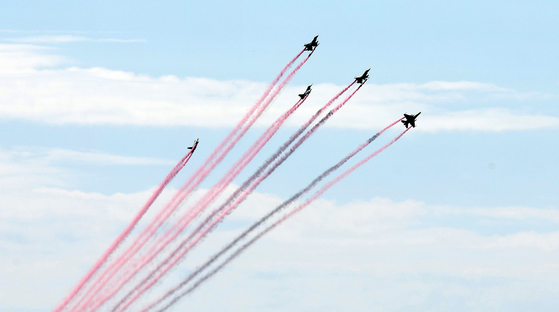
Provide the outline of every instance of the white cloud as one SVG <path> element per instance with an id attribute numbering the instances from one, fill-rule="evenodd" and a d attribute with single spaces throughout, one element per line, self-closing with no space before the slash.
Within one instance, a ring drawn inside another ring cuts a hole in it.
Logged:
<path id="1" fill-rule="evenodd" d="M 247 302 L 231 298 L 230 305 L 263 311 L 274 311 L 267 305 L 276 303 L 278 309 L 310 310 L 318 306 L 311 299 L 322 293 L 330 308 L 353 304 L 344 300 L 336 301 L 336 294 L 349 292 L 353 301 L 372 296 L 377 300 L 361 300 L 361 308 L 367 310 L 371 307 L 385 308 L 394 300 L 382 300 L 386 297 L 398 297 L 403 293 L 415 298 L 401 307 L 419 307 L 434 293 L 444 291 L 448 296 L 438 300 L 460 300 L 477 304 L 480 309 L 488 308 L 485 293 L 492 293 L 492 300 L 510 300 L 509 292 L 524 293 L 527 301 L 543 297 L 530 289 L 540 289 L 552 299 L 559 271 L 556 263 L 559 256 L 559 232 L 539 231 L 538 223 L 559 222 L 559 211 L 553 207 L 542 209 L 526 207 L 464 208 L 431 205 L 411 200 L 396 203 L 388 199 L 375 198 L 369 201 L 338 205 L 334 202 L 320 199 L 262 239 L 230 266 L 186 301 L 191 307 L 216 294 L 227 296 L 226 290 L 244 298 L 243 294 L 254 293 L 254 301 Z M 0 276 L 4 277 L 0 289 L 0 309 L 21 308 L 50 309 L 59 301 L 111 242 L 150 195 L 151 190 L 132 194 L 106 195 L 62 188 L 65 178 L 50 160 L 36 161 L 34 152 L 26 151 L 0 152 L 0 185 L 7 186 L 13 177 L 19 178 L 20 184 L 0 188 Z M 192 269 L 251 222 L 281 202 L 281 198 L 271 194 L 256 193 L 247 201 L 183 263 L 180 270 Z M 478 230 L 488 220 L 514 220 L 520 228 L 512 233 L 484 234 Z M 148 220 L 170 197 L 174 190 L 168 190 L 149 213 Z M 269 297 L 267 293 L 281 294 L 292 299 L 285 302 Z M 474 227 L 460 222 L 465 215 L 478 221 Z M 76 155 L 55 150 L 52 154 L 71 159 Z M 440 221 L 442 216 L 453 221 L 449 223 Z M 277 288 L 298 290 L 283 291 Z"/>
<path id="2" fill-rule="evenodd" d="M 145 157 L 136 157 L 113 155 L 101 153 L 90 153 L 59 149 L 51 149 L 46 152 L 45 161 L 69 161 L 85 163 L 120 165 L 175 165 L 174 161 Z"/>
<path id="3" fill-rule="evenodd" d="M 422 130 L 431 132 L 439 130 L 465 130 L 488 131 L 525 130 L 543 128 L 555 127 L 559 126 L 559 118 L 551 116 L 539 115 L 523 115 L 515 114 L 508 109 L 500 108 L 490 108 L 486 109 L 482 109 L 452 112 L 437 116 L 425 116 L 422 121 Z"/>
<path id="4" fill-rule="evenodd" d="M 261 83 L 242 81 L 218 81 L 210 79 L 167 76 L 156 78 L 102 68 L 39 69 L 61 63 L 58 57 L 45 54 L 46 49 L 27 45 L 5 45 L 0 45 L 0 118 L 11 119 L 23 119 L 52 124 L 105 124 L 171 126 L 185 125 L 204 127 L 231 127 L 260 96 L 267 85 Z M 489 131 L 524 130 L 559 126 L 559 117 L 517 111 L 504 107 L 496 107 L 461 109 L 452 108 L 452 104 L 459 103 L 463 106 L 470 99 L 506 99 L 510 101 L 519 101 L 537 98 L 536 94 L 525 94 L 491 84 L 465 81 L 455 82 L 436 81 L 423 84 L 398 84 L 380 85 L 368 84 L 325 126 L 358 129 L 377 129 L 400 117 L 403 112 L 423 111 L 416 131 L 460 130 Z M 331 84 L 315 85 L 310 98 L 287 123 L 292 126 L 299 125 L 342 88 Z M 292 104 L 296 97 L 284 95 L 299 93 L 303 87 L 288 87 L 261 118 L 258 125 L 267 125 Z M 68 36 L 64 37 L 54 36 L 60 40 L 76 40 L 83 37 Z"/>
<path id="5" fill-rule="evenodd" d="M 478 207 L 463 209 L 448 207 L 431 207 L 430 211 L 437 216 L 444 215 L 487 217 L 499 219 L 506 219 L 521 220 L 525 221 L 531 219 L 538 219 L 544 221 L 546 220 L 555 223 L 559 223 L 559 210 L 551 208 L 545 208 L 537 209 L 526 207 L 498 207 L 480 208 Z"/>
<path id="6" fill-rule="evenodd" d="M 16 80 L 19 75 L 32 72 L 36 72 L 38 68 L 55 66 L 61 62 L 61 58 L 57 56 L 46 54 L 45 52 L 52 49 L 30 45 L 26 45 L 0 44 L 0 74 L 3 80 L 8 77 Z M 6 105 L 3 100 L 0 105 L 2 106 Z M 24 79 L 21 83 L 25 83 Z M 5 87 L 3 83 L 1 87 Z"/>
<path id="7" fill-rule="evenodd" d="M 9 163 L 1 172 L 5 174 L 13 170 L 20 164 L 33 164 L 38 167 L 41 166 L 50 165 L 54 163 L 69 162 L 109 165 L 173 165 L 177 162 L 170 160 L 146 157 L 136 157 L 115 155 L 98 152 L 83 152 L 64 149 L 42 149 L 18 148 L 17 150 L 7 151 L 0 150 L 0 159 Z"/>
<path id="8" fill-rule="evenodd" d="M 44 35 L 40 36 L 27 37 L 15 38 L 9 38 L 4 40 L 19 43 L 35 43 L 39 44 L 52 43 L 59 43 L 82 42 L 105 42 L 128 43 L 132 43 L 147 42 L 143 39 L 127 39 L 107 38 L 103 38 L 99 39 L 80 36 L 70 35 Z"/>
<path id="9" fill-rule="evenodd" d="M 383 127 L 405 112 L 413 113 L 421 111 L 422 115 L 418 118 L 416 131 L 432 132 L 437 131 L 499 131 L 522 130 L 555 127 L 559 126 L 559 117 L 536 114 L 532 114 L 503 107 L 494 107 L 463 109 L 453 109 L 452 105 L 467 103 L 471 99 L 485 99 L 498 98 L 510 101 L 520 101 L 528 98 L 533 99 L 538 97 L 533 94 L 525 94 L 490 84 L 471 82 L 432 82 L 424 84 L 369 85 L 364 87 L 346 107 L 338 112 L 336 117 L 329 121 L 328 126 L 343 128 L 372 129 L 378 129 Z"/>

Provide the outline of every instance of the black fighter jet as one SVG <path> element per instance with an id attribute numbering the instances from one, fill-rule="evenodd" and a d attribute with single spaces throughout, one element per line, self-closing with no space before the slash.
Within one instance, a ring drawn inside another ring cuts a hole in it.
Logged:
<path id="1" fill-rule="evenodd" d="M 189 147 L 188 148 L 188 149 L 192 149 L 192 151 L 193 153 L 196 148 L 199 142 L 199 139 L 196 139 L 194 142 L 193 146 Z"/>
<path id="2" fill-rule="evenodd" d="M 304 93 L 297 95 L 302 99 L 303 99 L 309 95 L 312 90 L 311 88 L 312 84 L 310 85 L 309 85 Z"/>
<path id="3" fill-rule="evenodd" d="M 369 77 L 368 73 L 370 70 L 370 68 L 366 70 L 363 75 L 356 77 L 355 78 L 356 83 L 360 84 L 364 84 L 368 79 Z"/>
<path id="4" fill-rule="evenodd" d="M 311 42 L 304 45 L 305 47 L 305 51 L 313 51 L 319 44 L 318 40 L 317 42 L 318 35 L 316 35 Z"/>
<path id="5" fill-rule="evenodd" d="M 417 117 L 422 113 L 420 112 L 414 115 L 412 115 L 404 114 L 405 119 L 400 121 L 406 126 L 404 127 L 408 128 L 408 125 L 411 125 L 413 127 L 415 127 L 415 121 Z"/>

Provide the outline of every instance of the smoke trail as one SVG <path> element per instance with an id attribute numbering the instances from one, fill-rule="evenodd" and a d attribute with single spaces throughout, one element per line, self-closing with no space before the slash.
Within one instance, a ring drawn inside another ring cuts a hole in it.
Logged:
<path id="1" fill-rule="evenodd" d="M 261 149 L 279 129 L 287 119 L 306 99 L 305 98 L 296 102 L 294 106 L 276 120 L 253 144 L 228 171 L 216 185 L 213 189 L 215 190 L 200 206 L 202 208 L 206 207 L 214 200 L 217 195 L 223 191 L 226 186 L 248 165 Z M 191 215 L 186 218 L 190 218 L 184 222 L 188 223 L 196 216 Z M 170 236 L 171 230 L 166 234 Z"/>
<path id="2" fill-rule="evenodd" d="M 396 124 L 404 118 L 401 118 L 380 131 L 366 141 L 340 161 L 317 177 L 311 183 L 287 200 L 256 222 L 230 243 L 213 256 L 200 267 L 193 272 L 182 282 L 144 310 L 143 312 L 147 311 L 163 301 L 188 283 L 205 269 L 215 262 L 220 257 L 262 224 L 274 215 L 282 210 L 300 197 L 305 194 L 331 173 L 335 171 L 377 138 L 384 132 Z"/>
<path id="3" fill-rule="evenodd" d="M 209 218 L 204 221 L 204 223 L 191 233 L 165 260 L 142 281 L 138 285 L 143 285 L 140 291 L 118 311 L 122 311 L 127 307 L 146 290 L 148 289 L 168 271 L 172 267 L 195 245 L 210 231 L 228 214 L 243 201 L 258 184 L 266 178 L 280 165 L 307 139 L 337 111 L 363 86 L 361 85 L 341 103 L 333 109 L 324 117 L 300 139 L 296 143 L 287 153 L 283 155 L 281 159 L 274 164 L 267 172 L 253 183 L 253 185 L 241 195 L 234 204 L 230 204 L 228 208 L 223 211 L 206 229 L 202 230 L 203 226 L 212 220 Z M 199 232 L 200 232 L 196 238 L 186 248 L 182 248 Z M 162 271 L 148 283 L 148 281 L 158 270 Z M 126 297 L 130 295 L 129 293 Z"/>
<path id="4" fill-rule="evenodd" d="M 297 66 L 264 104 L 265 105 L 261 105 L 275 85 L 284 74 L 287 69 L 296 61 L 304 51 L 303 49 L 297 56 L 288 63 L 268 88 L 259 100 L 232 131 L 224 141 L 219 145 L 205 162 L 193 175 L 164 209 L 162 212 L 157 215 L 155 220 L 142 232 L 134 244 L 117 260 L 110 273 L 109 279 L 113 276 L 116 271 L 120 267 L 140 248 L 144 245 L 147 240 L 152 236 L 155 231 L 171 214 L 184 199 L 210 172 L 225 156 L 231 150 L 234 145 L 246 132 L 263 112 L 267 106 L 285 85 L 292 79 L 294 75 L 311 56 L 312 51 L 303 62 Z M 253 117 L 248 126 L 242 127 L 258 107 L 260 107 L 255 117 Z M 97 290 L 90 295 L 90 300 L 108 280 L 106 280 L 97 286 Z M 220 155 L 216 156 L 230 140 L 228 146 L 224 152 Z M 242 128 L 241 134 L 238 134 L 240 128 Z M 231 138 L 236 135 L 232 142 Z M 209 166 L 209 168 L 203 169 Z"/>
<path id="5" fill-rule="evenodd" d="M 218 194 L 224 190 L 224 189 L 256 155 L 261 149 L 277 131 L 287 119 L 307 98 L 307 96 L 299 101 L 290 109 L 274 122 L 245 153 L 231 168 L 224 176 L 221 181 L 217 183 L 218 187 L 202 204 L 198 205 L 198 209 L 183 218 L 183 222 L 175 232 L 172 237 L 164 242 L 158 241 L 160 245 L 149 259 L 148 262 L 159 252 L 173 239 L 181 232 L 184 227 L 196 217 L 197 213 L 199 213 L 213 201 Z M 121 303 L 129 297 L 133 293 L 139 289 L 146 280 L 145 280 L 140 283 L 127 294 L 121 302 Z M 147 279 L 149 279 L 153 274 L 150 274 Z M 135 271 L 139 271 L 140 267 Z"/>
<path id="6" fill-rule="evenodd" d="M 82 289 L 90 279 L 99 269 L 127 237 L 154 202 L 165 188 L 187 163 L 193 154 L 195 147 L 194 145 L 193 147 L 177 164 L 168 174 L 141 209 L 136 215 L 132 221 L 128 226 L 117 238 L 88 272 L 71 292 L 55 310 L 55 311 L 59 311 L 65 307 Z"/>
<path id="7" fill-rule="evenodd" d="M 167 309 L 183 297 L 193 291 L 205 281 L 214 275 L 225 266 L 233 260 L 246 249 L 264 235 L 307 206 L 315 200 L 328 189 L 362 165 L 391 145 L 404 135 L 411 127 L 406 129 L 394 139 L 381 148 L 374 152 L 330 182 L 325 185 L 306 201 L 300 205 L 291 212 L 280 219 L 265 229 L 249 241 L 240 247 L 221 264 L 207 274 L 202 277 L 192 286 L 172 299 L 168 304 L 158 311 L 159 312 L 165 311 Z M 146 311 L 155 305 L 151 305 L 142 311 Z"/>
<path id="8" fill-rule="evenodd" d="M 96 308 L 108 300 L 125 284 L 134 276 L 148 263 L 152 261 L 155 256 L 184 229 L 188 223 L 200 213 L 221 192 L 256 154 L 255 152 L 243 165 L 236 168 L 233 165 L 234 175 L 226 176 L 215 186 L 211 190 L 209 197 L 208 194 L 196 204 L 197 209 L 193 210 L 190 217 L 186 216 L 186 217 L 179 226 L 177 231 L 169 237 L 155 249 L 152 255 L 142 260 L 138 267 L 115 288 L 115 290 L 103 299 L 94 307 Z M 311 52 L 308 57 L 300 63 L 278 87 L 275 91 L 262 106 L 257 115 L 249 124 L 249 125 L 243 128 L 239 136 L 231 142 L 226 150 L 227 153 L 233 146 L 246 132 L 266 107 L 279 92 L 293 77 L 297 72 L 306 62 L 312 54 Z M 215 167 L 223 157 L 219 157 L 213 165 Z M 268 141 L 269 139 L 262 140 L 262 144 L 258 150 Z M 211 168 L 201 174 L 207 175 L 213 167 L 209 167 Z M 278 128 L 285 119 L 278 124 Z M 182 199 L 177 201 L 177 206 Z M 299 105 L 303 102 L 302 101 L 298 101 Z M 274 130 L 271 135 L 276 132 Z"/>
<path id="9" fill-rule="evenodd" d="M 321 108 L 302 126 L 281 146 L 277 149 L 278 150 L 263 163 L 251 177 L 246 180 L 221 206 L 212 212 L 208 218 L 212 218 L 220 211 L 224 209 L 226 205 L 234 200 L 256 179 L 261 175 L 268 166 L 296 140 L 320 114 L 344 93 L 356 82 L 354 81 L 341 91 L 337 94 L 327 103 Z M 209 222 L 207 218 L 204 225 Z"/>
<path id="10" fill-rule="evenodd" d="M 221 192 L 240 172 L 253 158 L 256 154 L 251 154 L 250 148 L 237 163 L 231 167 L 231 168 L 214 187 L 210 188 L 210 195 L 207 194 L 202 200 L 197 203 L 198 209 L 194 209 L 194 216 L 187 219 L 184 223 L 188 224 L 191 220 L 194 217 L 216 198 Z M 257 152 L 264 146 L 257 143 L 262 141 L 264 145 L 269 139 L 279 128 L 290 114 L 294 112 L 302 102 L 301 102 L 286 113 L 285 118 L 276 120 L 278 127 L 275 128 L 271 127 L 267 130 L 271 132 L 270 136 L 266 137 L 262 135 L 253 146 L 253 151 Z M 270 103 L 286 84 L 292 79 L 295 74 L 310 57 L 312 53 L 295 69 L 291 73 L 282 83 L 273 94 L 269 98 L 266 105 Z"/>
<path id="11" fill-rule="evenodd" d="M 292 108 L 291 108 L 276 120 L 253 144 L 239 159 L 229 170 L 217 184 L 220 189 L 219 189 L 212 194 L 213 198 L 207 200 L 201 205 L 207 206 L 212 199 L 227 186 L 230 181 L 252 160 L 261 149 L 277 131 L 287 119 L 306 99 L 306 97 L 296 102 Z M 165 235 L 170 235 L 176 230 L 171 228 Z M 164 236 L 157 241 L 156 245 L 161 244 Z M 195 217 L 191 214 L 190 214 L 189 218 Z M 186 223 L 187 223 L 192 220 L 187 220 Z M 156 250 L 158 248 L 151 248 Z"/>
<path id="12" fill-rule="evenodd" d="M 184 193 L 188 193 L 186 189 L 187 189 L 194 180 L 200 176 L 200 175 L 209 164 L 211 164 L 218 154 L 224 147 L 241 128 L 246 122 L 249 118 L 267 97 L 273 88 L 285 73 L 288 68 L 300 57 L 305 50 L 304 49 L 296 55 L 282 70 L 274 80 L 268 87 L 260 98 L 244 117 L 212 153 L 185 184 L 177 194 L 171 201 L 171 203 L 176 202 L 178 195 Z M 152 228 L 154 223 L 158 220 L 156 219 L 147 227 L 142 234 L 142 236 L 146 235 L 146 232 Z M 169 204 L 165 208 L 165 210 L 168 210 L 169 206 L 174 206 Z M 161 214 L 157 216 L 158 218 Z"/>

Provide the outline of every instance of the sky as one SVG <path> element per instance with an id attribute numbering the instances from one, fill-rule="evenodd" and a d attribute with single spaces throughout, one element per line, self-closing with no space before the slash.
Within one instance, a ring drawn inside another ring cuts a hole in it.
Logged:
<path id="1" fill-rule="evenodd" d="M 369 67 L 371 77 L 362 89 L 262 185 L 213 235 L 217 237 L 175 271 L 178 276 L 197 266 L 205 254 L 289 197 L 404 112 L 422 112 L 415 127 L 392 146 L 326 192 L 320 199 L 262 239 L 224 270 L 175 306 L 173 311 L 450 311 L 556 311 L 559 295 L 559 194 L 558 138 L 559 130 L 559 3 L 551 1 L 358 1 L 347 3 L 328 1 L 117 1 L 0 1 L 0 311 L 21 312 L 51 311 L 110 244 L 197 137 L 201 142 L 193 157 L 155 206 L 162 206 L 221 141 L 285 65 L 318 33 L 320 45 L 306 64 L 202 187 L 209 189 L 275 118 L 294 103 L 307 85 L 313 83 L 312 95 L 233 183 L 238 185 L 317 109 Z M 382 146 L 403 129 L 400 124 L 368 147 L 360 158 Z"/>

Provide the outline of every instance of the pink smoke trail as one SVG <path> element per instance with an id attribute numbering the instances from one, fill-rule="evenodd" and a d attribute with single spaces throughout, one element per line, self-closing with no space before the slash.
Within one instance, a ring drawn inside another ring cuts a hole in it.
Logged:
<path id="1" fill-rule="evenodd" d="M 303 104 L 307 97 L 296 102 L 294 106 L 277 119 L 256 141 L 245 153 L 231 168 L 216 185 L 217 187 L 214 186 L 215 191 L 204 201 L 199 205 L 197 210 L 182 218 L 188 218 L 182 223 L 184 224 L 178 226 L 178 230 L 175 230 L 174 233 L 168 232 L 167 235 L 172 235 L 170 239 L 169 238 L 164 242 L 162 242 L 164 236 L 158 240 L 158 246 L 146 262 L 150 261 L 173 239 L 178 235 L 185 226 L 195 218 L 196 214 L 200 212 L 211 203 L 219 193 L 223 191 L 226 186 L 248 165 L 261 149 L 277 131 L 293 112 Z M 130 292 L 134 291 L 142 285 L 139 285 Z M 140 268 L 136 269 L 139 271 Z"/>
<path id="2" fill-rule="evenodd" d="M 269 165 L 295 141 L 322 112 L 326 109 L 355 83 L 355 80 L 337 94 L 321 108 L 303 125 L 293 134 L 290 137 L 283 145 L 278 148 L 276 152 L 265 161 L 252 176 L 243 183 L 221 206 L 213 211 L 193 233 L 200 231 L 216 214 L 224 209 L 227 205 L 229 203 L 236 199 L 240 193 L 246 189 L 252 182 L 260 176 Z M 290 155 L 284 157 L 284 161 L 289 156 Z M 275 164 L 276 168 L 279 164 Z M 269 171 L 268 175 L 272 173 Z M 192 236 L 188 238 L 189 240 Z"/>
<path id="3" fill-rule="evenodd" d="M 301 135 L 316 118 L 355 83 L 354 81 L 351 83 L 337 94 L 328 102 L 321 108 L 302 126 L 271 156 L 266 161 L 248 180 L 244 182 L 242 186 L 238 189 L 235 192 L 226 202 L 226 203 L 231 201 L 235 199 L 241 192 L 244 189 L 258 177 L 281 153 L 285 151 L 290 144 Z M 221 210 L 224 208 L 225 204 L 218 208 L 217 210 L 213 211 L 209 218 L 211 218 Z M 205 222 L 202 226 L 206 224 L 210 221 L 207 218 Z M 193 232 L 197 232 L 200 228 Z"/>
<path id="4" fill-rule="evenodd" d="M 394 139 L 381 148 L 374 152 L 330 182 L 325 185 L 306 201 L 300 205 L 291 212 L 280 219 L 265 229 L 260 233 L 249 241 L 240 247 L 223 262 L 223 263 L 201 278 L 191 287 L 175 297 L 166 305 L 157 312 L 163 312 L 183 297 L 193 291 L 205 281 L 214 275 L 225 266 L 251 245 L 267 233 L 295 214 L 303 209 L 315 200 L 333 185 L 337 183 L 358 168 L 402 137 L 411 127 L 406 129 Z M 145 312 L 154 306 L 153 304 L 141 312 Z"/>
<path id="5" fill-rule="evenodd" d="M 241 240 L 274 215 L 282 210 L 303 195 L 309 191 L 327 176 L 338 169 L 350 159 L 371 143 L 383 133 L 403 119 L 402 117 L 380 131 L 358 147 L 335 165 L 330 168 L 316 178 L 306 187 L 284 202 L 255 223 L 212 257 L 200 267 L 193 272 L 183 281 L 160 298 L 141 311 L 145 312 L 159 304 L 190 282 L 190 281 L 213 263 L 220 257 L 228 251 Z"/>
<path id="6" fill-rule="evenodd" d="M 270 164 L 294 142 L 323 111 L 327 108 L 344 93 L 356 82 L 354 81 L 336 95 L 313 115 L 310 119 L 293 134 L 283 145 L 278 148 L 276 152 L 265 161 L 252 176 L 248 179 L 226 200 L 224 204 L 217 209 L 213 211 L 211 215 L 208 218 L 212 218 L 227 205 L 227 203 L 231 202 L 237 198 L 239 194 L 249 186 L 253 181 L 259 177 Z M 203 226 L 208 222 L 209 222 L 207 218 Z"/>
<path id="7" fill-rule="evenodd" d="M 205 161 L 185 184 L 177 194 L 172 200 L 171 202 L 176 202 L 179 194 L 184 193 L 188 193 L 187 188 L 197 177 L 199 177 L 206 167 L 216 158 L 219 153 L 232 138 L 242 127 L 246 123 L 249 118 L 267 97 L 273 88 L 285 73 L 292 65 L 302 54 L 305 50 L 303 49 L 286 65 L 274 80 L 267 88 L 264 93 L 261 97 L 237 125 L 220 144 Z M 142 234 L 143 236 L 151 228 L 155 222 L 152 222 L 146 229 Z M 160 214 L 158 217 L 162 216 Z"/>
<path id="8" fill-rule="evenodd" d="M 225 188 L 256 154 L 255 152 L 242 166 L 237 167 L 233 166 L 234 170 L 234 174 L 229 176 L 225 175 L 219 183 L 210 190 L 211 192 L 209 196 L 207 195 L 196 204 L 197 209 L 179 226 L 179 229 L 156 248 L 152 255 L 142 260 L 138 267 L 126 278 L 116 287 L 114 291 L 104 298 L 100 300 L 100 303 L 93 305 L 97 308 L 113 296 L 125 284 L 134 276 L 148 263 L 171 241 L 181 232 L 184 227 L 204 209 Z M 224 153 L 228 152 L 234 145 L 248 130 L 267 106 L 281 90 L 293 77 L 297 72 L 306 62 L 312 54 L 312 51 L 307 58 L 301 62 L 279 86 L 263 105 L 260 108 L 257 116 L 250 121 L 248 126 L 244 127 L 238 137 L 231 142 Z M 220 162 L 223 157 L 220 157 L 211 167 L 202 173 L 202 175 L 207 175 L 211 169 Z M 176 207 L 182 200 L 182 199 L 176 200 Z M 260 148 L 268 141 L 265 140 Z"/>
<path id="9" fill-rule="evenodd" d="M 294 106 L 276 120 L 253 144 L 228 171 L 218 183 L 216 183 L 217 187 L 211 188 L 215 190 L 206 201 L 201 204 L 203 207 L 207 207 L 224 188 L 246 167 L 263 147 L 279 129 L 287 119 L 306 99 L 306 98 L 296 102 Z M 167 232 L 167 235 L 171 235 L 173 228 Z M 192 220 L 188 220 L 187 223 Z M 192 218 L 193 216 L 188 217 Z"/>
<path id="10" fill-rule="evenodd" d="M 246 180 L 221 206 L 213 211 L 206 219 L 194 232 L 198 231 L 210 221 L 218 212 L 223 210 L 227 204 L 234 200 L 256 179 L 260 176 L 269 165 L 295 141 L 322 112 L 326 109 L 355 83 L 355 80 L 337 94 L 321 108 L 304 124 L 293 134 L 290 137 L 285 143 L 277 149 L 275 153 L 266 160 L 251 177 Z"/>
<path id="11" fill-rule="evenodd" d="M 116 260 L 114 265 L 106 271 L 112 277 L 117 270 L 151 237 L 156 230 L 168 217 L 184 199 L 209 173 L 225 156 L 233 146 L 246 132 L 263 112 L 264 110 L 271 101 L 285 85 L 286 81 L 273 93 L 272 98 L 267 101 L 252 120 L 247 127 L 244 128 L 242 133 L 236 136 L 225 151 L 218 157 L 218 160 L 214 161 L 216 156 L 231 139 L 242 127 L 248 119 L 267 97 L 273 88 L 286 71 L 302 54 L 305 50 L 303 49 L 297 56 L 288 63 L 268 88 L 263 95 L 238 124 L 214 151 L 208 158 L 202 166 L 198 169 L 164 209 L 156 218 L 140 235 L 136 241 L 120 258 Z M 312 56 L 312 51 L 307 57 L 289 76 L 286 80 L 291 80 L 295 72 Z M 101 288 L 97 286 L 97 290 L 93 292 L 90 298 Z M 100 282 L 103 286 L 106 282 Z M 203 170 L 209 166 L 210 168 Z"/>
<path id="12" fill-rule="evenodd" d="M 193 209 L 193 213 L 188 217 L 184 224 L 187 224 L 209 205 L 229 184 L 245 167 L 254 157 L 271 137 L 279 128 L 283 123 L 298 107 L 303 102 L 301 102 L 290 110 L 283 118 L 276 120 L 277 127 L 270 127 L 237 162 L 236 164 L 232 166 L 229 170 L 216 185 L 210 189 L 210 194 L 206 194 L 196 205 L 197 209 Z M 292 78 L 294 75 L 308 59 L 312 53 L 295 69 L 292 72 L 275 91 L 270 97 L 265 105 L 269 104 Z M 269 136 L 266 134 L 270 132 Z"/>
<path id="13" fill-rule="evenodd" d="M 114 252 L 127 237 L 154 202 L 165 188 L 187 163 L 193 154 L 195 147 L 193 145 L 193 149 L 188 152 L 169 173 L 137 214 L 128 226 L 117 238 L 101 257 L 80 281 L 76 287 L 72 291 L 54 311 L 59 311 L 65 307 L 80 291 L 89 280 L 107 260 L 110 255 Z"/>
<path id="14" fill-rule="evenodd" d="M 136 295 L 131 298 L 119 311 L 123 311 L 145 291 L 148 289 L 168 271 L 172 267 L 195 245 L 227 215 L 243 201 L 261 181 L 267 177 L 282 163 L 308 138 L 350 99 L 361 87 L 361 85 L 341 103 L 333 109 L 324 117 L 300 139 L 296 143 L 293 147 L 262 176 L 253 183 L 250 188 L 243 193 L 237 200 L 226 209 L 205 229 L 185 248 L 181 252 L 181 250 L 186 244 L 200 229 L 200 226 L 188 237 L 165 259 L 163 263 L 158 266 L 149 276 L 139 284 L 143 286 Z M 150 282 L 146 284 L 146 280 L 150 278 L 159 268 L 162 271 Z"/>

